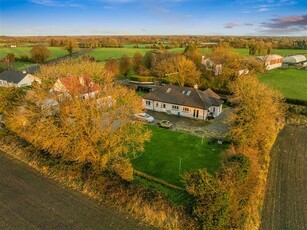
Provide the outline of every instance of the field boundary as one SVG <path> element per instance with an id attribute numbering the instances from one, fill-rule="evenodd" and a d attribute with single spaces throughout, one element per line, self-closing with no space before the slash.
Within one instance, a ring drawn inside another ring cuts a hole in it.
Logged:
<path id="1" fill-rule="evenodd" d="M 185 189 L 181 187 L 174 185 L 162 179 L 152 176 L 140 171 L 134 169 L 134 174 L 141 177 L 146 179 L 150 181 L 152 181 L 167 187 L 181 191 L 185 191 Z"/>

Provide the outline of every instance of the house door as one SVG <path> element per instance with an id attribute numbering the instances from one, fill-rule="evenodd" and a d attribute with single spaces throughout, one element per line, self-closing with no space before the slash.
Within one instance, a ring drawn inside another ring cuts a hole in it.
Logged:
<path id="1" fill-rule="evenodd" d="M 198 118 L 199 114 L 199 110 L 195 110 L 194 108 L 193 113 L 193 117 Z"/>

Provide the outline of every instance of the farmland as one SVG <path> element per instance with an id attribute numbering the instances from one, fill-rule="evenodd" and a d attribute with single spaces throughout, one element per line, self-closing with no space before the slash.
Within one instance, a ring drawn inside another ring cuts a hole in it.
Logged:
<path id="1" fill-rule="evenodd" d="M 133 160 L 132 161 L 134 167 L 138 170 L 162 179 L 170 183 L 181 186 L 182 185 L 181 176 L 184 172 L 197 169 L 206 168 L 211 174 L 217 171 L 220 165 L 223 151 L 225 147 L 217 144 L 209 144 L 207 138 L 201 139 L 203 138 L 163 129 L 155 126 L 150 126 L 152 133 L 151 141 L 146 144 L 144 153 L 139 157 Z M 180 172 L 178 171 L 180 166 Z"/>
<path id="2" fill-rule="evenodd" d="M 306 142 L 307 136 L 307 129 L 302 127 L 292 126 L 286 126 L 279 135 L 275 143 L 271 152 L 271 162 L 270 166 L 265 200 L 262 215 L 262 225 L 260 229 L 266 230 L 273 229 L 307 229 L 307 224 L 306 219 L 307 215 L 306 202 L 307 197 L 306 193 L 307 183 L 306 176 L 307 146 Z"/>
<path id="3" fill-rule="evenodd" d="M 307 102 L 307 71 L 305 70 L 289 69 L 276 69 L 263 74 L 259 78 L 261 82 L 265 83 L 281 91 L 286 98 L 295 99 L 306 100 Z"/>
<path id="4" fill-rule="evenodd" d="M 307 55 L 307 50 L 291 49 L 274 49 L 270 52 L 273 54 L 278 54 L 282 56 L 289 56 L 297 54 L 303 54 Z M 247 56 L 249 56 L 249 49 L 247 48 L 236 48 L 235 50 L 242 55 Z"/>
<path id="5" fill-rule="evenodd" d="M 0 50 L 0 58 L 2 58 L 7 55 L 5 54 L 11 53 L 15 53 L 13 54 L 17 57 L 19 57 L 22 55 L 28 55 L 26 56 L 30 57 L 30 49 L 31 51 L 32 47 L 14 47 L 16 48 L 1 47 Z M 67 55 L 68 55 L 68 51 L 66 50 L 62 47 L 48 47 L 51 53 L 51 56 L 46 60 L 50 60 Z"/>

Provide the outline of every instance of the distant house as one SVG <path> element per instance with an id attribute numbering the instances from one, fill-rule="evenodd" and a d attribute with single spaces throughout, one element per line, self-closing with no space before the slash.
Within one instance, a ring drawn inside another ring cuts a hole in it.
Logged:
<path id="1" fill-rule="evenodd" d="M 60 77 L 55 83 L 53 89 L 54 92 L 57 92 L 61 94 L 66 97 L 77 96 L 82 98 L 85 99 L 92 97 L 93 97 L 98 93 L 99 89 L 100 89 L 98 85 L 92 81 L 90 77 L 86 76 L 70 76 L 66 77 Z"/>
<path id="2" fill-rule="evenodd" d="M 24 72 L 15 71 L 9 70 L 4 70 L 0 75 L 0 87 L 20 87 L 31 86 L 34 81 L 39 82 L 40 84 L 41 80 L 40 79 L 24 71 Z"/>
<path id="3" fill-rule="evenodd" d="M 210 89 L 203 91 L 194 88 L 188 87 L 182 87 L 171 85 L 166 85 L 161 87 L 154 91 L 147 94 L 143 97 L 143 104 L 146 109 L 154 111 L 163 112 L 184 117 L 192 118 L 196 119 L 205 120 L 209 117 L 217 117 L 222 111 L 222 104 L 223 102 L 217 94 Z"/>
<path id="4" fill-rule="evenodd" d="M 256 57 L 256 60 L 263 62 L 265 67 L 265 70 L 270 70 L 274 69 L 279 68 L 282 66 L 283 59 L 282 56 L 275 54 L 270 54 L 272 55 L 260 56 Z"/>
<path id="5" fill-rule="evenodd" d="M 211 71 L 213 72 L 215 76 L 217 76 L 221 74 L 222 74 L 222 64 L 218 63 L 216 63 L 209 58 L 205 58 L 205 56 L 202 56 L 202 59 L 201 63 L 205 68 L 207 71 Z"/>

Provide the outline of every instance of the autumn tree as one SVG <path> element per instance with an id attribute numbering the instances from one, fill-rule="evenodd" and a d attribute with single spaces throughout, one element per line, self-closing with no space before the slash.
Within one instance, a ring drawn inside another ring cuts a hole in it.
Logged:
<path id="1" fill-rule="evenodd" d="M 152 63 L 154 58 L 154 55 L 152 51 L 147 51 L 149 52 L 146 52 L 143 59 L 144 63 L 144 66 L 148 69 L 150 69 L 152 67 Z"/>
<path id="2" fill-rule="evenodd" d="M 125 54 L 120 58 L 119 62 L 119 66 L 120 72 L 122 75 L 127 76 L 131 68 L 131 63 L 132 65 L 130 57 L 127 55 Z"/>
<path id="3" fill-rule="evenodd" d="M 244 76 L 239 78 L 231 84 L 231 90 L 234 96 L 233 101 L 236 105 L 235 110 L 230 119 L 231 123 L 230 135 L 235 143 L 241 146 L 246 146 L 254 148 L 263 153 L 266 153 L 262 156 L 268 156 L 268 150 L 270 150 L 281 127 L 282 121 L 284 114 L 283 99 L 281 94 L 277 91 L 264 84 L 260 83 L 256 76 Z"/>
<path id="4" fill-rule="evenodd" d="M 72 38 L 68 39 L 65 41 L 65 48 L 69 53 L 69 55 L 72 55 L 74 49 L 77 48 L 78 48 L 78 43 L 76 39 Z"/>
<path id="5" fill-rule="evenodd" d="M 202 53 L 198 48 L 195 43 L 192 44 L 187 46 L 184 51 L 183 54 L 185 56 L 196 64 L 196 66 L 199 66 L 201 63 L 202 58 L 203 54 Z"/>
<path id="6" fill-rule="evenodd" d="M 118 60 L 114 58 L 110 58 L 110 60 L 109 58 L 105 64 L 105 68 L 106 70 L 111 76 L 116 77 L 119 73 L 119 62 Z"/>
<path id="7" fill-rule="evenodd" d="M 133 57 L 133 62 L 132 60 L 133 64 L 133 66 L 136 70 L 137 69 L 143 64 L 143 57 L 141 53 L 139 52 L 135 52 L 134 56 Z"/>
<path id="8" fill-rule="evenodd" d="M 130 161 L 130 157 L 143 150 L 143 144 L 149 138 L 149 134 L 146 130 L 142 123 L 135 122 L 133 114 L 141 111 L 142 106 L 140 98 L 133 91 L 109 81 L 109 76 L 105 73 L 100 77 L 101 81 L 99 85 L 100 90 L 96 95 L 85 100 L 78 95 L 71 94 L 69 99 L 59 98 L 57 94 L 50 94 L 50 82 L 55 82 L 54 72 L 53 67 L 43 67 L 37 76 L 42 79 L 42 84 L 34 86 L 21 101 L 21 105 L 7 112 L 11 116 L 6 120 L 8 128 L 38 148 L 63 158 L 77 163 L 90 165 L 95 172 L 108 171 L 114 172 L 126 180 L 131 180 L 133 176 L 133 169 Z M 67 63 L 61 64 L 58 70 L 62 70 L 56 76 L 66 76 L 72 73 L 68 70 L 79 69 L 74 71 L 74 78 L 78 81 L 80 76 L 86 73 L 91 73 L 97 66 L 93 63 L 87 62 L 85 67 L 80 63 Z M 75 87 L 84 87 L 80 84 L 74 84 Z"/>
<path id="9" fill-rule="evenodd" d="M 183 86 L 186 84 L 188 85 L 192 85 L 199 84 L 200 80 L 200 73 L 196 68 L 195 64 L 184 56 L 182 55 L 175 55 L 171 54 L 170 56 L 167 56 L 161 60 L 156 60 L 153 66 L 153 71 L 157 76 L 162 77 L 166 77 L 170 82 Z"/>
<path id="10" fill-rule="evenodd" d="M 195 203 L 193 207 L 193 214 L 202 221 L 203 229 L 227 229 L 230 219 L 229 211 L 230 207 L 230 201 L 229 196 L 223 185 L 216 176 L 210 174 L 205 170 L 198 170 L 193 172 L 187 173 L 183 176 L 186 184 L 186 191 L 195 198 Z"/>
<path id="11" fill-rule="evenodd" d="M 11 68 L 13 65 L 15 60 L 15 56 L 14 53 L 8 53 L 3 59 L 2 57 L 2 62 L 3 62 L 6 68 Z"/>
<path id="12" fill-rule="evenodd" d="M 34 62 L 43 63 L 44 63 L 47 58 L 51 55 L 51 53 L 46 46 L 40 45 L 36 45 L 38 46 L 35 46 L 30 50 L 31 58 Z"/>

